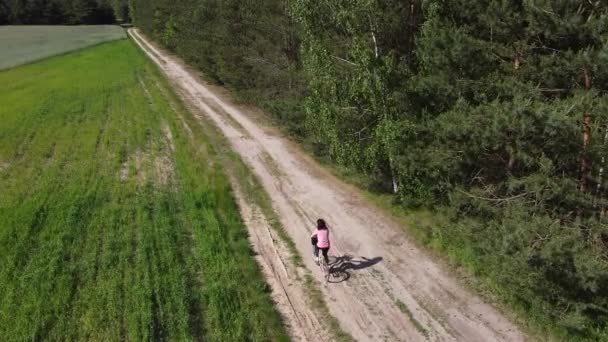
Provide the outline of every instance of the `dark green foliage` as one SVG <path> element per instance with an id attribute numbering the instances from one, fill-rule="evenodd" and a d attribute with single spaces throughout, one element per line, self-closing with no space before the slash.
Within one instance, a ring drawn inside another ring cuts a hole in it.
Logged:
<path id="1" fill-rule="evenodd" d="M 9 9 L 6 2 L 4 1 L 0 1 L 0 25 L 4 25 L 8 24 L 9 20 Z"/>
<path id="2" fill-rule="evenodd" d="M 117 21 L 128 22 L 130 21 L 129 6 L 129 1 L 127 0 L 110 0 L 111 2 L 111 6 L 114 12 Z"/>
<path id="3" fill-rule="evenodd" d="M 2 0 L 0 3 L 0 24 L 23 25 L 30 25 L 35 24 L 39 25 L 68 24 L 110 24 L 115 22 L 114 10 L 121 9 L 116 0 L 111 4 L 106 0 Z M 116 11 L 122 16 L 124 16 L 124 13 Z"/>

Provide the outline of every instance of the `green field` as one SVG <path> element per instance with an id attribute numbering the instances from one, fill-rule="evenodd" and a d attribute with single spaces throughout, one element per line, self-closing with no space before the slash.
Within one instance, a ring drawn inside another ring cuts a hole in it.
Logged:
<path id="1" fill-rule="evenodd" d="M 0 69 L 5 69 L 37 60 L 105 42 L 126 38 L 125 32 L 120 26 L 98 25 L 90 26 L 0 26 Z"/>
<path id="2" fill-rule="evenodd" d="M 274 341 L 287 339 L 279 314 L 275 311 L 265 283 L 252 256 L 246 232 L 235 205 L 227 179 L 214 160 L 217 156 L 191 115 L 174 99 L 158 72 L 128 40 L 121 40 L 0 72 L 0 340 L 143 340 Z"/>

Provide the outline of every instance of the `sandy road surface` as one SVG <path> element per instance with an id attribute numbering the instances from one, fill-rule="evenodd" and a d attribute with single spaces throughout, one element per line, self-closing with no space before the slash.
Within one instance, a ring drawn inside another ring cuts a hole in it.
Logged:
<path id="1" fill-rule="evenodd" d="M 212 121 L 228 139 L 235 150 L 259 178 L 272 200 L 274 208 L 287 232 L 296 243 L 299 253 L 304 257 L 305 265 L 321 283 L 322 276 L 310 257 L 309 237 L 316 218 L 323 217 L 330 223 L 332 243 L 331 255 L 338 257 L 341 278 L 320 286 L 332 315 L 337 318 L 342 329 L 360 341 L 520 341 L 525 338 L 516 327 L 492 307 L 468 291 L 430 257 L 411 242 L 393 220 L 363 201 L 357 191 L 334 178 L 305 156 L 284 139 L 263 128 L 243 110 L 211 91 L 208 86 L 185 68 L 180 60 L 151 44 L 134 29 L 129 33 L 165 74 L 182 97 Z M 315 325 L 318 319 L 307 312 L 304 321 L 298 319 L 300 310 L 308 310 L 303 299 L 292 296 L 304 296 L 303 291 L 292 291 L 274 296 L 282 299 L 303 304 L 290 306 L 287 321 L 295 332 L 294 336 L 306 340 L 311 338 L 300 334 Z M 272 238 L 269 233 L 257 233 L 251 237 L 255 248 L 268 261 L 284 258 L 285 251 L 269 243 Z M 282 279 L 268 279 L 275 291 Z M 267 264 L 265 274 L 274 277 Z M 246 218 L 246 222 L 255 225 L 255 221 Z M 250 231 L 256 232 L 258 228 L 249 226 Z M 278 309 L 285 314 L 286 307 Z"/>

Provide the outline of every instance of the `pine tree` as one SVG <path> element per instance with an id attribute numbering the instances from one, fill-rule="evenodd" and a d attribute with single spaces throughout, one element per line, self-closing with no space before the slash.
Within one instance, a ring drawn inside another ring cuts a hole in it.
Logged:
<path id="1" fill-rule="evenodd" d="M 35 23 L 43 24 L 48 24 L 47 18 L 42 14 L 46 6 L 47 1 L 43 0 L 25 0 L 24 12 L 25 12 L 23 20 L 24 24 L 37 24 Z"/>
<path id="2" fill-rule="evenodd" d="M 93 18 L 94 13 L 97 9 L 98 5 L 95 0 L 71 0 L 71 4 L 68 8 L 68 22 L 71 24 L 83 24 L 91 22 Z"/>
<path id="3" fill-rule="evenodd" d="M 4 1 L 0 2 L 0 25 L 5 25 L 9 24 L 9 12 L 8 3 Z"/>
<path id="4" fill-rule="evenodd" d="M 62 1 L 54 0 L 45 0 L 41 6 L 41 16 L 40 20 L 42 20 L 48 25 L 57 25 L 64 24 L 66 19 L 65 14 L 64 4 Z"/>
<path id="5" fill-rule="evenodd" d="M 129 8 L 129 1 L 127 0 L 112 0 L 111 5 L 112 8 L 115 14 L 115 16 L 119 21 L 126 22 L 130 21 Z"/>

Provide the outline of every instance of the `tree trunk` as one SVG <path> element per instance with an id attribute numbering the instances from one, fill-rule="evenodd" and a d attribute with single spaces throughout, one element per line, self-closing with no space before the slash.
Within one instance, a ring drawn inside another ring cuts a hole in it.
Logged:
<path id="1" fill-rule="evenodd" d="M 393 173 L 392 177 L 393 191 L 393 192 L 395 195 L 398 191 L 398 186 L 397 181 Z"/>
<path id="2" fill-rule="evenodd" d="M 395 195 L 398 191 L 398 184 L 394 169 L 394 165 L 392 156 L 389 156 L 389 164 L 392 180 L 393 192 Z"/>
<path id="3" fill-rule="evenodd" d="M 590 113 L 587 111 L 583 114 L 582 127 L 582 150 L 579 167 L 579 171 L 578 190 L 581 192 L 585 192 L 587 187 L 587 178 L 589 171 L 589 161 L 587 157 L 586 151 L 590 141 L 591 135 L 591 124 L 592 118 Z M 587 68 L 583 68 L 583 73 L 585 86 L 586 90 L 591 88 L 591 77 Z"/>
<path id="4" fill-rule="evenodd" d="M 369 20 L 370 28 L 372 39 L 374 46 L 374 50 L 375 58 L 378 58 L 379 56 L 379 49 L 378 44 L 375 33 L 375 26 L 372 21 L 371 16 L 368 16 Z"/>
<path id="5" fill-rule="evenodd" d="M 516 160 L 515 155 L 514 148 L 513 146 L 513 150 L 510 154 L 509 159 L 507 165 L 508 172 L 510 173 L 512 172 L 515 165 Z"/>
<path id="6" fill-rule="evenodd" d="M 418 20 L 417 16 L 418 10 L 417 1 L 413 0 L 410 4 L 408 21 L 409 27 L 408 34 L 406 40 L 407 51 L 406 51 L 409 61 L 412 61 L 415 48 L 415 41 L 417 30 Z"/>
<path id="7" fill-rule="evenodd" d="M 516 71 L 520 68 L 521 62 L 521 54 L 518 52 L 516 52 L 514 59 L 514 70 Z"/>
<path id="8" fill-rule="evenodd" d="M 603 175 L 605 170 L 606 162 L 606 156 L 602 154 L 601 162 L 598 175 L 595 198 L 594 202 L 596 202 L 595 206 L 597 207 L 597 201 L 601 194 L 603 183 Z M 604 127 L 604 138 L 603 143 L 604 151 L 608 143 L 608 123 Z M 599 215 L 601 219 L 603 219 L 608 208 L 605 207 L 603 203 L 599 209 Z"/>
<path id="9" fill-rule="evenodd" d="M 509 157 L 507 164 L 507 169 L 508 173 L 512 172 L 516 162 L 516 158 L 515 156 L 517 151 L 517 147 L 515 141 L 515 139 L 511 137 L 510 146 L 510 151 L 508 151 Z M 517 72 L 519 69 L 522 61 L 522 57 L 521 53 L 516 50 L 515 53 L 513 64 L 514 71 Z M 512 132 L 509 132 L 509 135 L 512 136 Z"/>

